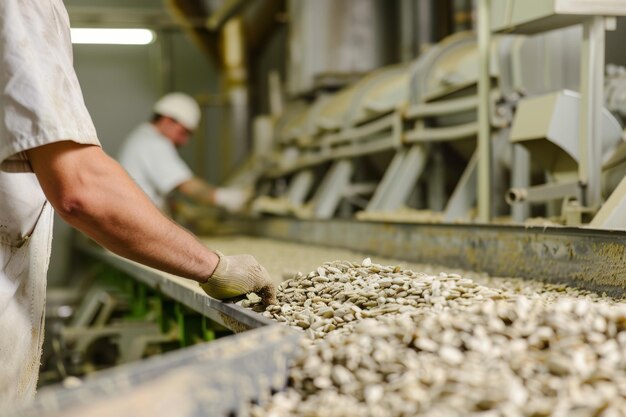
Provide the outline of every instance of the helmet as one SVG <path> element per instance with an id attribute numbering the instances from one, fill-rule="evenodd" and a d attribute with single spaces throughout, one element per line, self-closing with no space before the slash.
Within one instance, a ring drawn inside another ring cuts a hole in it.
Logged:
<path id="1" fill-rule="evenodd" d="M 154 113 L 174 119 L 188 129 L 192 131 L 196 129 L 199 123 L 200 117 L 200 108 L 196 101 L 190 96 L 184 93 L 174 92 L 165 95 L 156 102 L 153 108 Z"/>

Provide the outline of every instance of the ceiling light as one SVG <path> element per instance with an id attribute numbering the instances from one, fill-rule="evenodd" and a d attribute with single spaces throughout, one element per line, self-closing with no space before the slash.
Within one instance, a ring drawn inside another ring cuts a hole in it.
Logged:
<path id="1" fill-rule="evenodd" d="M 153 31 L 146 29 L 127 29 L 105 28 L 71 28 L 71 35 L 72 43 L 77 44 L 107 44 L 130 45 L 145 45 L 154 41 L 155 35 Z"/>

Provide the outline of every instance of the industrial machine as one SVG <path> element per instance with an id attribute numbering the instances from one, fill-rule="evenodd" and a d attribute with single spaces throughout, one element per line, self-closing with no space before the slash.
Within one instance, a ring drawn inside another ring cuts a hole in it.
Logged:
<path id="1" fill-rule="evenodd" d="M 478 48 L 474 34 L 455 34 L 422 54 L 410 65 L 380 69 L 332 95 L 322 95 L 310 104 L 299 102 L 275 122 L 274 135 L 275 151 L 269 159 L 270 166 L 260 179 L 265 192 L 253 205 L 258 213 L 289 214 L 304 218 L 328 219 L 336 216 L 395 221 L 472 221 L 476 216 L 478 153 Z M 490 69 L 491 89 L 489 94 L 494 198 L 493 215 L 509 222 L 522 223 L 530 217 L 543 216 L 561 224 L 577 225 L 591 221 L 598 208 L 584 210 L 577 171 L 584 153 L 579 150 L 579 128 L 567 120 L 576 119 L 581 110 L 580 96 L 574 91 L 581 75 L 562 62 L 576 62 L 581 53 L 577 39 L 582 36 L 579 28 L 566 28 L 539 38 L 507 35 L 495 37 L 490 48 L 495 54 Z M 601 113 L 601 161 L 608 161 L 623 142 L 623 128 L 616 117 L 606 109 Z M 604 198 L 608 198 L 617 186 L 606 182 Z M 621 227 L 614 221 L 601 227 Z"/>

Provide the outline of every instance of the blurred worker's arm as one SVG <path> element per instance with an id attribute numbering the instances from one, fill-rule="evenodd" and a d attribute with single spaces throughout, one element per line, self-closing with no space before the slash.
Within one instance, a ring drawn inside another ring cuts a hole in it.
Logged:
<path id="1" fill-rule="evenodd" d="M 193 177 L 179 185 L 175 190 L 179 192 L 184 196 L 198 203 L 206 205 L 215 205 L 215 188 L 211 186 L 203 180 L 197 177 Z"/>
<path id="2" fill-rule="evenodd" d="M 218 206 L 232 212 L 242 210 L 249 198 L 249 192 L 243 189 L 238 188 L 218 187 L 213 187 L 198 177 L 194 177 L 177 186 L 177 191 L 189 198 L 201 204 Z"/>

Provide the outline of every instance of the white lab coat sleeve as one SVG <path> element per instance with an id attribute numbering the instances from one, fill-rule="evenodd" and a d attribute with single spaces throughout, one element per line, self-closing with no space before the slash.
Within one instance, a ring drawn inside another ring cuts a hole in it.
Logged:
<path id="1" fill-rule="evenodd" d="M 70 140 L 83 144 L 99 145 L 94 125 L 84 103 L 80 86 L 74 70 L 68 16 L 62 0 L 1 0 L 0 5 L 0 102 L 0 158 L 1 168 L 6 171 L 21 171 L 30 170 L 23 151 L 54 142 Z"/>
<path id="2" fill-rule="evenodd" d="M 37 382 L 43 337 L 43 316 L 45 301 L 46 275 L 49 260 L 52 232 L 52 209 L 46 201 L 36 177 L 31 171 L 24 150 L 59 141 L 70 140 L 84 144 L 99 145 L 93 124 L 84 104 L 78 81 L 73 69 L 68 17 L 61 0 L 0 0 L 0 259 L 0 410 L 7 410 L 5 405 L 33 398 Z"/>

